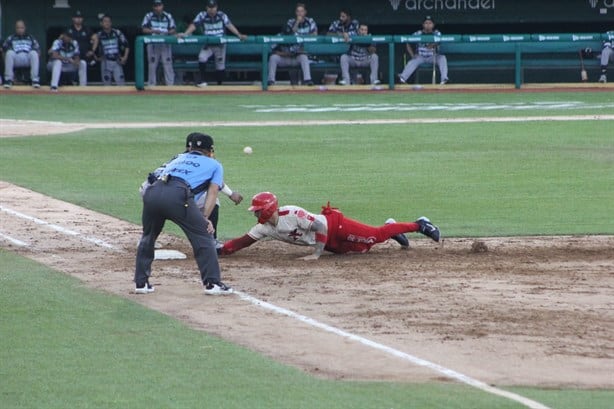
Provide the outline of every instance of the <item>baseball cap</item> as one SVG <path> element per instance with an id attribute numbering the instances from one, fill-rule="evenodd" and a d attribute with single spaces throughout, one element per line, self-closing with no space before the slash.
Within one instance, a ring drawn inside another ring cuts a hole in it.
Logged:
<path id="1" fill-rule="evenodd" d="M 153 5 L 159 5 L 163 4 L 163 1 L 161 0 L 154 0 L 153 3 Z"/>
<path id="2" fill-rule="evenodd" d="M 73 14 L 73 17 L 83 17 L 81 12 L 80 10 L 76 10 Z"/>
<path id="3" fill-rule="evenodd" d="M 187 139 L 189 140 L 188 144 L 190 148 L 195 149 L 202 149 L 212 151 L 214 150 L 214 142 L 212 137 L 208 135 L 200 133 L 191 133 Z"/>
<path id="4" fill-rule="evenodd" d="M 69 29 L 67 29 L 62 32 L 62 35 L 67 36 L 71 38 L 73 38 L 73 34 L 71 30 Z"/>
<path id="5" fill-rule="evenodd" d="M 428 15 L 424 17 L 423 22 L 429 21 L 429 20 L 434 23 L 434 18 L 433 20 L 432 16 Z"/>
<path id="6" fill-rule="evenodd" d="M 213 8 L 218 6 L 218 4 L 216 0 L 208 0 L 206 4 L 206 7 L 211 8 Z"/>

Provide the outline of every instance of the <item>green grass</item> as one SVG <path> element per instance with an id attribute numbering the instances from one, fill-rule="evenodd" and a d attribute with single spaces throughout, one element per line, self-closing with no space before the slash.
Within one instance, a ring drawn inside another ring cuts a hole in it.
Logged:
<path id="1" fill-rule="evenodd" d="M 318 379 L 201 332 L 190 329 L 180 322 L 119 297 L 106 295 L 83 288 L 78 281 L 0 249 L 0 309 L 2 313 L 0 347 L 0 394 L 3 408 L 147 408 L 307 408 L 453 408 L 468 409 L 520 408 L 512 402 L 461 385 L 447 384 L 430 384 L 418 385 L 377 382 L 343 382 Z"/>
<path id="2" fill-rule="evenodd" d="M 283 203 L 298 204 L 316 212 L 328 199 L 350 216 L 376 225 L 391 217 L 410 220 L 422 214 L 430 216 L 447 236 L 614 233 L 611 205 L 613 201 L 614 142 L 610 121 L 580 122 L 489 123 L 346 126 L 228 127 L 204 129 L 216 138 L 216 152 L 225 167 L 227 182 L 248 199 L 259 190 L 273 190 Z M 519 408 L 513 403 L 456 384 L 410 385 L 391 383 L 338 382 L 319 380 L 212 337 L 131 302 L 82 288 L 77 281 L 0 249 L 0 396 L 3 408 L 141 408 L 198 407 L 251 408 Z M 420 93 L 328 94 L 290 95 L 286 94 L 135 96 L 0 95 L 2 118 L 99 122 L 142 121 L 325 119 L 545 115 L 611 113 L 611 109 L 509 111 L 503 108 L 491 111 L 440 111 L 319 113 L 257 113 L 246 104 L 313 104 L 326 107 L 351 103 L 518 103 L 548 101 L 582 101 L 588 104 L 612 103 L 608 93 L 571 93 L 432 94 Z M 141 207 L 138 187 L 148 172 L 181 150 L 186 136 L 193 128 L 137 130 L 91 130 L 64 135 L 0 139 L 0 179 L 139 224 Z M 513 388 L 510 389 L 558 409 L 610 408 L 614 392 Z M 244 233 L 254 222 L 245 205 L 235 206 L 222 198 L 220 236 L 229 237 Z M 251 157 L 241 153 L 246 144 L 255 148 Z"/>
<path id="3" fill-rule="evenodd" d="M 395 118 L 433 117 L 512 116 L 594 114 L 612 114 L 612 100 L 610 92 L 585 92 L 527 93 L 434 93 L 413 92 L 409 93 L 318 93 L 288 94 L 258 93 L 238 95 L 214 95 L 198 94 L 176 95 L 154 95 L 144 92 L 138 95 L 97 96 L 85 95 L 12 95 L 8 93 L 0 94 L 1 116 L 5 118 L 45 120 L 71 122 L 133 122 L 158 121 L 267 120 L 310 119 L 335 119 L 341 116 L 348 119 L 381 118 Z M 359 111 L 339 113 L 332 110 L 339 104 L 425 104 L 433 105 L 450 104 L 484 104 L 500 104 L 499 109 L 446 111 L 423 109 L 407 111 Z M 534 109 L 510 110 L 509 105 L 545 102 L 581 102 L 592 107 L 568 109 Z M 285 106 L 289 104 L 302 106 L 311 105 L 326 109 L 311 113 L 297 112 L 256 112 L 250 105 Z M 94 106 L 95 111 L 87 111 Z M 594 106 L 605 105 L 600 108 Z"/>
<path id="4" fill-rule="evenodd" d="M 614 169 L 614 140 L 611 136 L 611 122 L 561 122 L 440 124 L 301 127 L 211 128 L 216 141 L 218 158 L 224 163 L 228 185 L 243 193 L 247 200 L 258 191 L 267 190 L 277 193 L 282 203 L 299 204 L 315 212 L 329 200 L 350 216 L 371 224 L 380 224 L 388 217 L 411 221 L 424 214 L 438 223 L 446 236 L 614 233 L 614 221 L 609 203 L 614 203 L 611 174 Z M 137 190 L 147 173 L 182 149 L 185 137 L 191 128 L 144 130 L 91 130 L 62 136 L 1 139 L 0 144 L 0 172 L 4 179 L 71 202 L 134 222 L 140 223 L 141 200 Z M 223 197 L 220 236 L 226 238 L 244 233 L 254 222 L 245 205 L 235 206 Z M 253 146 L 254 154 L 248 157 L 241 152 L 244 145 Z"/>

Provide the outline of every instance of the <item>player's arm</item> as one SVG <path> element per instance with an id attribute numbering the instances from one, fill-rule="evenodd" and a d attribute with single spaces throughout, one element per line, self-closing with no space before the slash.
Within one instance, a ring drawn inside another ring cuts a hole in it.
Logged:
<path id="1" fill-rule="evenodd" d="M 316 241 L 314 253 L 308 256 L 301 257 L 302 260 L 318 260 L 324 250 L 326 243 L 328 235 L 328 230 L 326 224 L 316 219 L 311 225 L 310 230 L 315 232 Z"/>
<path id="2" fill-rule="evenodd" d="M 413 47 L 412 43 L 406 43 L 406 49 L 411 58 L 415 58 L 413 57 L 415 56 Z"/>
<path id="3" fill-rule="evenodd" d="M 190 24 L 186 30 L 182 33 L 177 33 L 177 36 L 180 37 L 188 36 L 192 34 L 196 29 L 196 25 L 194 23 L 190 23 Z"/>
<path id="4" fill-rule="evenodd" d="M 229 28 L 227 29 L 239 38 L 239 39 L 243 40 L 247 39 L 247 35 L 241 34 L 234 24 L 230 23 L 225 27 Z"/>
<path id="5" fill-rule="evenodd" d="M 214 230 L 213 226 L 209 218 L 214 209 L 218 197 L 218 193 L 220 189 L 219 185 L 215 183 L 210 183 L 209 187 L 207 191 L 207 195 L 203 209 L 203 215 L 207 218 L 208 224 L 207 231 L 212 234 Z"/>
<path id="6" fill-rule="evenodd" d="M 240 204 L 243 199 L 243 196 L 238 192 L 233 191 L 225 182 L 221 190 L 222 194 L 223 193 L 231 199 L 235 204 L 236 205 Z"/>
<path id="7" fill-rule="evenodd" d="M 123 34 L 121 36 L 121 41 L 124 47 L 123 51 L 123 55 L 120 59 L 120 62 L 123 66 L 127 61 L 129 56 L 130 50 L 127 40 Z"/>
<path id="8" fill-rule="evenodd" d="M 252 237 L 248 233 L 242 236 L 225 242 L 223 246 L 218 251 L 218 255 L 228 255 L 232 254 L 237 251 L 247 247 L 258 241 L 258 240 Z"/>

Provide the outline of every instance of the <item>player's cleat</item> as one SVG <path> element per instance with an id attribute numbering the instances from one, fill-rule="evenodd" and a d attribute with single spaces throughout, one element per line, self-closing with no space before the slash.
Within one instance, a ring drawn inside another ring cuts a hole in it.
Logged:
<path id="1" fill-rule="evenodd" d="M 137 284 L 135 288 L 135 293 L 138 294 L 147 294 L 152 293 L 156 290 L 155 289 L 147 280 L 144 284 L 140 285 Z"/>
<path id="2" fill-rule="evenodd" d="M 54 86 L 52 86 L 51 88 L 50 86 L 50 91 L 56 93 L 54 92 L 58 92 L 58 88 Z"/>
<path id="3" fill-rule="evenodd" d="M 38 82 L 32 82 L 32 87 L 36 89 L 40 88 L 40 83 Z"/>
<path id="4" fill-rule="evenodd" d="M 314 82 L 310 79 L 311 80 L 306 80 L 304 83 L 304 85 L 309 86 L 314 86 Z"/>
<path id="5" fill-rule="evenodd" d="M 390 238 L 394 240 L 400 244 L 402 248 L 406 249 L 409 248 L 409 241 L 407 237 L 403 234 L 398 234 Z M 386 220 L 385 224 L 392 224 L 397 222 L 394 219 L 390 218 Z"/>
<path id="6" fill-rule="evenodd" d="M 345 85 L 349 85 L 347 81 L 343 80 L 340 80 L 338 83 L 338 85 L 345 86 Z"/>
<path id="7" fill-rule="evenodd" d="M 431 223 L 429 219 L 423 216 L 419 218 L 416 222 L 420 225 L 419 232 L 439 243 L 440 237 L 440 231 L 438 227 Z"/>
<path id="8" fill-rule="evenodd" d="M 220 281 L 216 282 L 204 282 L 204 291 L 206 295 L 226 295 L 233 294 L 234 290 Z"/>
<path id="9" fill-rule="evenodd" d="M 267 85 L 270 86 L 275 85 L 275 81 L 271 80 L 268 80 Z"/>
<path id="10" fill-rule="evenodd" d="M 607 78 L 605 74 L 604 74 L 600 76 L 598 82 L 601 83 L 605 83 L 607 82 Z"/>
<path id="11" fill-rule="evenodd" d="M 447 78 L 443 79 L 442 79 L 440 83 L 440 85 L 446 85 L 449 81 L 449 79 Z"/>
<path id="12" fill-rule="evenodd" d="M 10 89 L 12 87 L 13 83 L 11 80 L 7 80 L 4 84 L 4 88 L 6 89 Z"/>
<path id="13" fill-rule="evenodd" d="M 379 80 L 375 80 L 372 85 L 380 85 L 381 83 L 381 81 Z"/>
<path id="14" fill-rule="evenodd" d="M 203 88 L 208 86 L 208 83 L 206 82 L 200 82 L 202 83 L 198 83 L 196 86 L 200 88 Z"/>
<path id="15" fill-rule="evenodd" d="M 399 73 L 398 78 L 400 82 L 400 83 L 405 84 L 406 84 L 406 79 L 402 77 L 401 73 L 400 75 Z"/>

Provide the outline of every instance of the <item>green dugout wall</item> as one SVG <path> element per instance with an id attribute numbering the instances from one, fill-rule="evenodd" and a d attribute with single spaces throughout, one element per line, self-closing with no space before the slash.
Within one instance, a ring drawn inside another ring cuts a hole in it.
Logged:
<path id="1" fill-rule="evenodd" d="M 316 20 L 320 31 L 325 31 L 329 24 L 338 17 L 339 9 L 349 6 L 355 18 L 370 24 L 373 34 L 407 34 L 417 30 L 424 15 L 432 15 L 443 32 L 459 34 L 481 33 L 590 32 L 603 32 L 614 29 L 614 0 L 358 0 L 336 1 L 313 0 L 305 1 L 310 16 Z M 99 14 L 108 13 L 113 16 L 114 25 L 124 30 L 132 41 L 139 32 L 138 28 L 145 13 L 151 10 L 152 0 L 125 1 L 121 0 L 0 0 L 0 33 L 3 39 L 13 32 L 14 22 L 20 18 L 25 20 L 31 33 L 36 37 L 44 48 L 48 47 L 59 31 L 71 23 L 71 15 L 77 9 L 82 11 L 87 26 L 97 27 Z M 261 0 L 257 1 L 219 0 L 221 10 L 225 11 L 240 30 L 248 34 L 272 34 L 278 32 L 283 23 L 293 15 L 295 1 Z M 200 11 L 204 9 L 205 0 L 165 0 L 165 9 L 172 13 L 180 26 L 184 26 Z M 128 67 L 127 73 L 130 78 L 133 67 Z"/>

